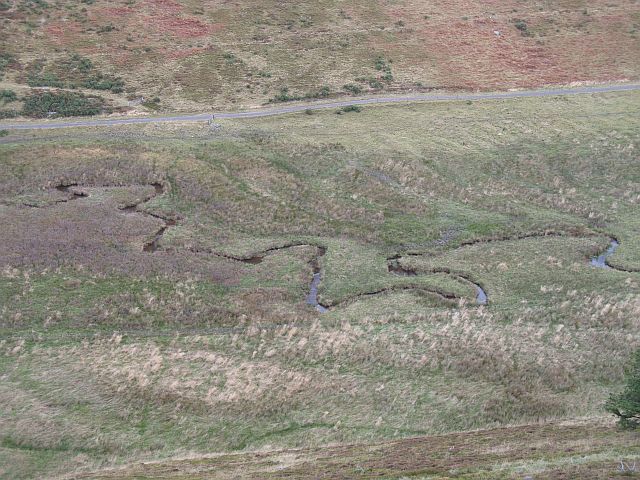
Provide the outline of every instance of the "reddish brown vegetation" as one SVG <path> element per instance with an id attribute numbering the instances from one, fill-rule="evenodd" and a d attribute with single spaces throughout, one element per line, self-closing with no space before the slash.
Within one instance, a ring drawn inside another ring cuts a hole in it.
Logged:
<path id="1" fill-rule="evenodd" d="M 124 6 L 120 7 L 103 7 L 96 10 L 95 14 L 95 18 L 106 18 L 127 17 L 135 14 L 135 10 L 129 7 Z"/>
<path id="2" fill-rule="evenodd" d="M 168 32 L 180 38 L 190 38 L 203 36 L 213 32 L 213 26 L 204 23 L 199 20 L 195 19 L 176 18 L 172 16 L 162 16 L 158 17 L 151 17 L 148 19 L 157 25 L 158 30 Z"/>
<path id="3" fill-rule="evenodd" d="M 575 37 L 568 36 L 547 38 L 542 42 L 535 38 L 524 38 L 506 19 L 498 20 L 479 19 L 474 21 L 458 21 L 454 23 L 427 27 L 422 33 L 426 51 L 440 58 L 442 85 L 456 85 L 469 89 L 484 89 L 488 87 L 502 85 L 508 82 L 515 86 L 525 87 L 548 84 L 559 84 L 587 80 L 598 81 L 622 79 L 628 75 L 619 65 L 613 65 L 606 57 L 614 52 L 634 55 L 633 41 L 606 32 L 586 34 Z"/>
<path id="4" fill-rule="evenodd" d="M 434 59 L 434 73 L 440 86 L 470 89 L 485 89 L 510 87 L 524 87 L 585 81 L 619 80 L 635 76 L 634 69 L 640 62 L 640 51 L 637 46 L 637 39 L 630 34 L 636 27 L 632 12 L 638 5 L 619 6 L 597 3 L 548 5 L 524 4 L 513 5 L 502 2 L 470 2 L 462 0 L 439 5 L 405 5 L 388 9 L 387 13 L 392 19 L 405 22 L 407 29 L 403 36 L 407 38 L 415 36 L 416 44 L 415 61 L 426 58 Z M 406 44 L 401 43 L 392 47 L 395 57 L 406 55 Z M 526 32 L 519 31 L 515 25 L 517 19 L 526 23 Z M 384 44 L 376 41 L 376 48 L 384 48 Z M 423 19 L 425 11 L 430 14 Z"/>
<path id="5" fill-rule="evenodd" d="M 160 12 L 164 12 L 166 14 L 175 14 L 179 13 L 183 11 L 183 6 L 179 3 L 173 0 L 146 0 L 144 3 L 147 7 Z"/>
<path id="6" fill-rule="evenodd" d="M 82 34 L 83 28 L 79 23 L 74 21 L 61 21 L 59 22 L 55 22 L 48 25 L 44 29 L 48 39 L 58 45 L 67 45 L 76 41 L 77 37 Z"/>
<path id="7" fill-rule="evenodd" d="M 253 105 L 271 98 L 274 92 L 285 86 L 298 95 L 327 86 L 335 93 L 356 79 L 380 77 L 380 72 L 373 67 L 378 56 L 393 62 L 390 77 L 374 89 L 361 82 L 365 93 L 437 88 L 475 90 L 494 90 L 538 87 L 576 82 L 601 82 L 637 79 L 639 74 L 638 22 L 640 7 L 636 1 L 615 5 L 603 1 L 513 2 L 472 2 L 468 0 L 401 2 L 386 5 L 375 2 L 358 2 L 338 8 L 328 1 L 288 7 L 249 0 L 232 4 L 176 0 L 143 0 L 132 6 L 95 2 L 79 8 L 70 1 L 47 9 L 44 17 L 15 8 L 4 13 L 9 19 L 4 37 L 12 39 L 12 54 L 26 65 L 36 52 L 57 57 L 70 52 L 83 54 L 137 88 L 137 95 L 158 96 L 157 66 L 162 68 L 172 89 L 162 92 L 163 108 L 184 108 L 183 100 L 227 108 L 230 101 Z M 35 24 L 35 34 L 28 36 L 20 25 Z M 222 53 L 232 54 L 233 62 L 222 57 Z M 338 50 L 342 61 L 333 62 Z M 31 45 L 31 50 L 23 50 L 21 44 Z"/>
<path id="8" fill-rule="evenodd" d="M 179 3 L 172 0 L 147 0 L 145 3 L 145 10 L 149 14 L 142 18 L 142 23 L 150 26 L 159 33 L 168 33 L 179 38 L 191 38 L 204 36 L 210 33 L 214 30 L 213 26 L 199 19 L 193 18 L 187 18 L 183 16 L 184 7 Z"/>

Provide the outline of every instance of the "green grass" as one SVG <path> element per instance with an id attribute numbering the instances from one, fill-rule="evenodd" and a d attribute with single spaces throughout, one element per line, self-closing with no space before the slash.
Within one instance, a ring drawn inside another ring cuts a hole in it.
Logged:
<path id="1" fill-rule="evenodd" d="M 222 130 L 213 134 L 203 125 L 156 125 L 18 133 L 12 132 L 0 142 L 0 261 L 0 432 L 0 464 L 10 464 L 0 475 L 9 478 L 28 478 L 149 460 L 217 452 L 360 443 L 525 423 L 573 420 L 600 422 L 608 393 L 621 387 L 623 363 L 639 344 L 640 273 L 594 269 L 588 261 L 615 236 L 622 242 L 611 263 L 631 270 L 640 265 L 638 210 L 640 168 L 635 150 L 640 130 L 637 92 L 578 97 L 370 107 L 355 115 L 339 116 L 330 111 L 248 120 L 224 120 Z M 142 253 L 142 244 L 154 236 L 162 221 L 140 213 L 123 214 L 117 207 L 144 196 L 150 183 L 163 180 L 171 191 L 142 204 L 138 209 L 180 219 L 162 238 L 160 252 Z M 335 307 L 322 316 L 305 304 L 317 247 L 323 247 L 320 299 Z M 88 197 L 61 203 L 66 194 L 52 189 L 61 182 L 95 186 Z M 446 268 L 480 283 L 489 294 L 489 306 L 477 307 L 472 286 L 449 274 L 432 272 Z M 417 277 L 400 277 L 388 272 L 387 258 L 401 255 L 400 264 L 416 269 Z M 463 301 L 449 301 L 400 287 L 410 286 L 456 293 Z M 525 455 L 495 468 L 507 476 L 528 462 Z M 240 263 L 224 256 L 245 258 L 274 247 L 259 264 Z M 571 468 L 544 455 L 536 468 Z M 563 236 L 516 238 L 548 232 Z M 378 295 L 362 295 L 383 289 L 394 290 Z"/>

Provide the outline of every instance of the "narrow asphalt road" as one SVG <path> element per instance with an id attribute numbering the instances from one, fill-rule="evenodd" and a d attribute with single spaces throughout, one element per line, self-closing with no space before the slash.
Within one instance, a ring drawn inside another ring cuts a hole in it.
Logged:
<path id="1" fill-rule="evenodd" d="M 391 103 L 494 100 L 530 97 L 542 97 L 562 95 L 591 94 L 640 90 L 640 84 L 625 84 L 621 85 L 608 85 L 579 87 L 485 93 L 453 94 L 421 94 L 387 97 L 373 97 L 332 102 L 316 102 L 271 108 L 231 113 L 215 113 L 215 119 L 253 118 L 278 115 L 303 111 L 342 107 L 352 105 L 382 104 Z M 0 122 L 0 129 L 44 129 L 78 127 L 109 126 L 114 125 L 206 121 L 212 118 L 210 112 L 200 114 L 151 117 L 129 117 L 71 121 L 59 121 L 55 120 L 7 124 Z"/>

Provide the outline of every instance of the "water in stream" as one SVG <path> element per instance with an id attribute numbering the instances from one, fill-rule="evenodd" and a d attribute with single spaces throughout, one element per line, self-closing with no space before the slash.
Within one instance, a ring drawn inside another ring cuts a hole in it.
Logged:
<path id="1" fill-rule="evenodd" d="M 476 284 L 476 303 L 479 305 L 487 305 L 488 301 L 488 297 L 486 293 L 483 288 Z"/>
<path id="2" fill-rule="evenodd" d="M 608 269 L 611 268 L 606 262 L 608 257 L 612 255 L 615 252 L 619 245 L 619 243 L 616 239 L 611 239 L 611 242 L 608 248 L 601 254 L 591 259 L 591 265 L 600 268 Z"/>
<path id="3" fill-rule="evenodd" d="M 314 272 L 313 277 L 310 288 L 310 291 L 306 299 L 306 303 L 315 307 L 317 311 L 323 313 L 328 311 L 328 309 L 319 304 L 317 299 L 318 295 L 318 287 L 320 283 L 321 279 L 321 272 Z"/>

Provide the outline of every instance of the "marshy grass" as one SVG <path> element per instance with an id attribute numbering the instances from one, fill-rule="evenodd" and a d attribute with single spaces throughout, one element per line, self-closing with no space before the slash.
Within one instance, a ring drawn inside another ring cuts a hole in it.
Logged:
<path id="1" fill-rule="evenodd" d="M 615 237 L 622 243 L 610 262 L 632 270 L 638 265 L 638 164 L 634 146 L 638 141 L 638 117 L 624 113 L 639 97 L 634 92 L 565 99 L 521 99 L 508 102 L 369 107 L 353 117 L 324 112 L 230 122 L 215 136 L 201 126 L 169 126 L 117 127 L 105 133 L 92 129 L 7 136 L 0 145 L 0 400 L 1 462 L 10 478 L 48 476 L 146 460 L 218 452 L 316 446 L 332 443 L 365 443 L 466 430 L 565 421 L 601 422 L 605 398 L 621 385 L 624 361 L 640 344 L 639 273 L 593 268 L 588 261 Z M 525 456 L 491 461 L 495 472 L 570 468 L 546 457 L 528 464 Z M 322 316 L 305 303 L 316 259 L 321 270 L 320 300 L 333 308 Z M 452 274 L 464 274 L 488 291 L 489 305 L 476 306 L 473 288 Z M 143 247 L 165 223 L 164 217 L 178 220 L 163 234 L 156 252 L 143 252 Z M 625 449 L 585 450 L 590 465 L 617 453 Z M 412 278 L 395 275 L 387 267 L 390 257 L 418 274 Z M 420 291 L 419 287 L 456 293 L 453 302 Z M 73 184 L 89 196 L 76 198 L 56 186 Z M 156 182 L 166 185 L 166 192 L 147 201 Z M 133 203 L 146 213 L 121 210 Z M 241 262 L 259 253 L 261 263 Z"/>

